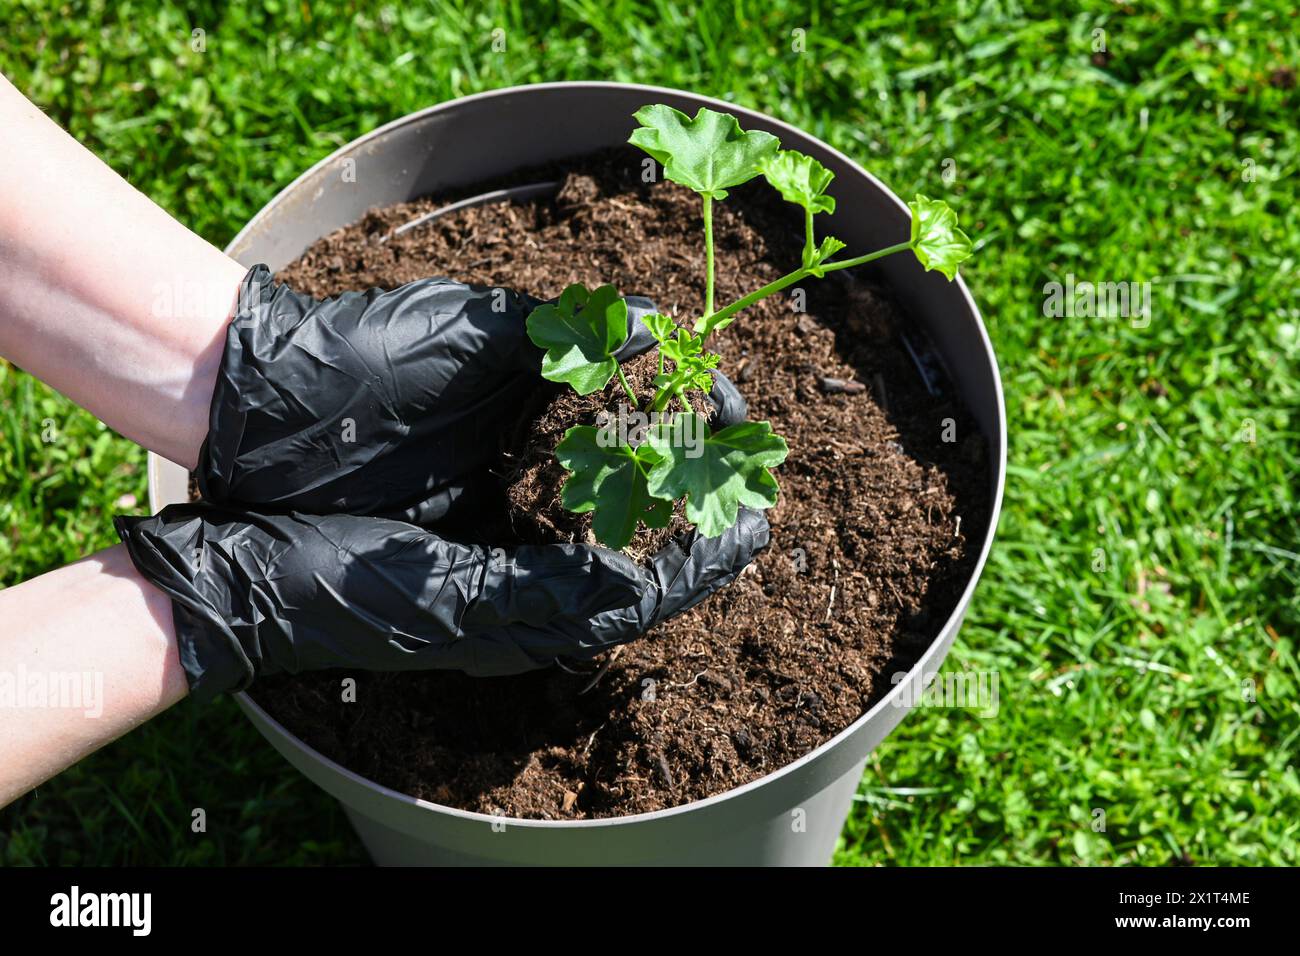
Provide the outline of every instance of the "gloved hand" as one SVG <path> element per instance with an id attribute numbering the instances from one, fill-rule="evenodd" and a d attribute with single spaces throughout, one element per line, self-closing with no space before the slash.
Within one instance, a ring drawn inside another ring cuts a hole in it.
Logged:
<path id="1" fill-rule="evenodd" d="M 194 697 L 200 700 L 247 687 L 259 675 L 336 667 L 356 667 L 371 670 L 454 669 L 481 676 L 517 673 L 548 665 L 559 656 L 586 658 L 636 637 L 730 582 L 768 542 L 768 525 L 760 512 L 743 509 L 737 524 L 718 538 L 704 539 L 695 534 L 667 546 L 646 568 L 608 549 L 566 544 L 495 549 L 453 543 L 411 524 L 375 517 L 253 514 L 205 503 L 169 506 L 153 517 L 116 517 L 115 525 L 140 573 L 171 597 L 181 659 Z"/>
<path id="2" fill-rule="evenodd" d="M 737 525 L 713 540 L 693 533 L 666 546 L 646 567 L 608 549 L 571 545 L 494 548 L 454 542 L 404 521 L 362 515 L 392 510 L 421 523 L 435 521 L 497 455 L 497 426 L 518 412 L 520 400 L 540 384 L 540 353 L 527 339 L 523 320 L 538 301 L 503 290 L 477 289 L 447 280 L 424 280 L 387 293 L 351 293 L 320 303 L 271 284 L 269 271 L 250 271 L 239 311 L 231 325 L 198 474 L 205 497 L 351 514 L 261 514 L 215 504 L 174 505 L 152 518 L 118 517 L 115 524 L 139 572 L 171 597 L 182 660 L 193 694 L 201 699 L 245 687 L 260 674 L 351 666 L 374 670 L 453 668 L 484 677 L 544 667 L 559 657 L 590 658 L 692 607 L 733 579 L 769 541 L 764 514 L 743 508 Z M 744 419 L 746 403 L 725 376 L 715 373 L 714 428 Z M 638 318 L 652 307 L 629 299 L 631 333 L 619 356 L 631 358 L 654 343 Z"/>
<path id="3" fill-rule="evenodd" d="M 441 278 L 423 279 L 389 291 L 350 292 L 321 301 L 274 284 L 266 266 L 256 266 L 246 274 L 230 326 L 211 405 L 209 430 L 196 471 L 200 492 L 211 502 L 319 513 L 379 514 L 425 524 L 435 523 L 498 456 L 501 430 L 517 416 L 527 396 L 545 384 L 540 374 L 542 352 L 526 336 L 525 318 L 542 300 L 505 289 L 471 286 Z M 639 318 L 655 309 L 649 299 L 628 297 L 630 337 L 616 355 L 623 360 L 648 350 L 655 342 Z"/>

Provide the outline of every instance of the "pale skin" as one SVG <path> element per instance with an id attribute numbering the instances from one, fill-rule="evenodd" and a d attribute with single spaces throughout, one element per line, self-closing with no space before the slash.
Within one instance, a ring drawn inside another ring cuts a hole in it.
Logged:
<path id="1" fill-rule="evenodd" d="M 10 186 L 0 190 L 0 355 L 60 391 L 126 437 L 186 467 L 194 467 L 207 429 L 208 409 L 228 322 L 245 268 L 176 221 L 57 126 L 0 75 L 0 165 Z M 167 597 L 137 574 L 123 547 L 119 545 L 0 592 L 0 678 L 53 681 L 57 675 L 92 674 L 103 684 L 97 715 L 84 707 L 40 705 L 21 699 L 0 705 L 0 807 L 179 701 L 187 692 Z"/>

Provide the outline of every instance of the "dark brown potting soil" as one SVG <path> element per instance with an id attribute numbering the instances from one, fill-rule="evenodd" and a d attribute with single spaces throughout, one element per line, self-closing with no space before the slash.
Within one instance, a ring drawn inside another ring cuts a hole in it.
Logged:
<path id="1" fill-rule="evenodd" d="M 806 312 L 794 311 L 789 293 L 766 300 L 714 338 L 724 366 L 749 402 L 751 418 L 769 420 L 791 449 L 778 473 L 782 498 L 769 514 L 773 543 L 738 580 L 705 603 L 577 674 L 558 669 L 499 679 L 476 679 L 454 673 L 329 672 L 269 678 L 254 687 L 253 696 L 295 735 L 352 770 L 389 787 L 455 808 L 550 819 L 578 819 L 652 811 L 723 792 L 792 762 L 852 723 L 926 650 L 967 583 L 987 518 L 988 467 L 984 442 L 962 406 L 930 394 L 899 336 L 912 327 L 870 275 L 806 282 Z M 467 209 L 381 242 L 396 227 L 456 196 L 381 209 L 320 241 L 279 276 L 295 288 L 319 296 L 444 274 L 470 282 L 510 286 L 551 298 L 575 280 L 652 296 L 663 310 L 688 321 L 703 302 L 704 270 L 697 197 L 672 184 L 641 182 L 641 156 L 629 148 L 518 175 L 514 183 L 558 179 L 564 186 L 556 198 Z M 600 402 L 540 388 L 537 407 L 505 437 L 501 473 L 512 481 L 513 512 L 484 518 L 505 521 L 521 540 L 582 540 L 587 519 L 564 512 L 555 500 L 564 475 L 548 454 L 563 431 Z M 799 260 L 801 219 L 765 187 L 754 183 L 736 190 L 715 212 L 718 302 L 724 303 L 789 271 Z M 357 679 L 357 702 L 343 702 L 342 677 Z"/>

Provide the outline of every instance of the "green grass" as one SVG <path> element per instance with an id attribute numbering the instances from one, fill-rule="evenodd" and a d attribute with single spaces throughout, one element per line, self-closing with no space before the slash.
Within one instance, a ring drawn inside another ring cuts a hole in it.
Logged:
<path id="1" fill-rule="evenodd" d="M 844 149 L 897 190 L 949 198 L 980 246 L 966 273 L 999 354 L 1011 423 L 1010 476 L 998 542 L 948 666 L 999 672 L 1001 709 L 991 720 L 958 710 L 919 710 L 873 756 L 836 858 L 842 864 L 1294 864 L 1300 814 L 1297 640 L 1300 309 L 1295 274 L 1300 255 L 1295 70 L 1300 67 L 1297 18 L 1278 2 L 1033 4 L 936 1 L 909 13 L 866 2 L 806 5 L 769 0 L 684 6 L 611 0 L 392 8 L 382 17 L 349 4 L 278 0 L 224 12 L 218 4 L 91 3 L 81 12 L 0 0 L 0 68 L 30 97 L 161 205 L 219 245 L 296 173 L 349 139 L 403 113 L 468 92 L 525 82 L 595 77 L 691 88 L 774 113 Z M 0 860 L 10 863 L 330 863 L 363 858 L 340 812 L 276 756 L 227 701 L 202 711 L 183 705 L 0 812 Z M 113 542 L 108 518 L 124 494 L 144 503 L 143 453 L 25 375 L 0 364 L 0 584 L 14 583 Z M 1044 318 L 1043 284 L 1071 273 L 1087 281 L 1155 281 L 1152 320 Z M 207 809 L 208 833 L 190 832 L 194 807 Z M 1110 60 L 1092 55 L 1095 29 L 1104 29 Z M 191 52 L 191 28 L 206 30 L 206 53 Z M 504 29 L 505 53 L 492 52 L 493 29 Z M 55 441 L 41 440 L 45 418 L 58 425 Z"/>

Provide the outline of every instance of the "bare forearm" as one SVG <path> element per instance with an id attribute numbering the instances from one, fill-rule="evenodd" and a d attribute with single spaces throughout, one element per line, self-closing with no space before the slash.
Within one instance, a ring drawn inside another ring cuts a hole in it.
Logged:
<path id="1" fill-rule="evenodd" d="M 49 120 L 0 76 L 0 156 L 8 185 L 0 191 L 0 353 L 58 390 L 134 441 L 188 467 L 194 466 L 207 426 L 207 415 L 227 323 L 244 268 L 180 224 Z"/>
<path id="2" fill-rule="evenodd" d="M 188 689 L 178 657 L 170 601 L 137 573 L 121 544 L 11 588 L 0 590 L 0 807 L 178 701 Z"/>

